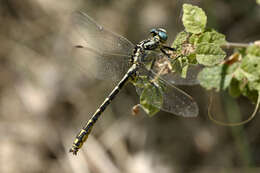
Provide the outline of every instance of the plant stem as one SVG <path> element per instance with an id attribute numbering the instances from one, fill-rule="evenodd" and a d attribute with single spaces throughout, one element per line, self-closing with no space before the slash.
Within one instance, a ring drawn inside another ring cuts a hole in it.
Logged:
<path id="1" fill-rule="evenodd" d="M 220 47 L 224 48 L 228 48 L 226 49 L 235 48 L 246 48 L 252 44 L 248 43 L 239 43 L 227 42 Z"/>

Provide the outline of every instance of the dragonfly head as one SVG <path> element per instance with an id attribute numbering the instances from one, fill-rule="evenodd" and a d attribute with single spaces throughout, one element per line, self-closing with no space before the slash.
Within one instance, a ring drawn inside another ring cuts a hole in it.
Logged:
<path id="1" fill-rule="evenodd" d="M 153 28 L 155 29 L 151 29 L 150 32 L 154 38 L 154 36 L 158 36 L 160 39 L 160 41 L 164 43 L 165 42 L 166 42 L 168 37 L 167 32 L 165 29 L 161 28 Z"/>

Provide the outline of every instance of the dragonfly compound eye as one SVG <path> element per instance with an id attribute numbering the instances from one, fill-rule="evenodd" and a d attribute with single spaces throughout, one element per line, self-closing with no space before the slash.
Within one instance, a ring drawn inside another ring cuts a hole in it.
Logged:
<path id="1" fill-rule="evenodd" d="M 164 42 L 167 41 L 168 35 L 167 37 L 167 33 L 163 31 L 159 31 L 158 36 L 159 34 L 160 39 Z"/>

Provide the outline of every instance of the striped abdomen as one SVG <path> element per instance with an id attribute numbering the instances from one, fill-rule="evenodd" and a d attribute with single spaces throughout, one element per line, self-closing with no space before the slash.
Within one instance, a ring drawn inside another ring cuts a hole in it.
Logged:
<path id="1" fill-rule="evenodd" d="M 97 110 L 92 117 L 82 129 L 76 137 L 76 138 L 73 143 L 72 147 L 69 151 L 76 155 L 78 151 L 82 146 L 85 141 L 87 140 L 88 136 L 92 129 L 94 125 L 100 116 L 104 111 L 110 103 L 115 97 L 119 92 L 120 90 L 126 83 L 129 79 L 137 70 L 137 66 L 138 65 L 134 64 L 132 66 L 124 76 L 122 79 L 109 95 Z"/>

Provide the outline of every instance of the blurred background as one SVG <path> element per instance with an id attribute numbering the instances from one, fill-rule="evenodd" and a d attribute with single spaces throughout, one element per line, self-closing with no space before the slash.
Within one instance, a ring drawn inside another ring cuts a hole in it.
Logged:
<path id="1" fill-rule="evenodd" d="M 71 16 L 75 11 L 82 10 L 105 27 L 124 36 L 134 43 L 147 38 L 149 29 L 160 26 L 166 28 L 169 34 L 169 42 L 173 41 L 177 33 L 183 29 L 181 21 L 182 4 L 186 2 L 197 5 L 204 9 L 208 17 L 208 26 L 216 29 L 227 36 L 227 40 L 235 42 L 251 42 L 260 39 L 260 8 L 254 0 L 166 0 L 162 1 L 152 0 L 120 0 L 65 0 L 61 1 L 41 0 L 0 0 L 0 138 L 0 173 L 70 172 L 113 173 L 151 173 L 155 172 L 168 173 L 203 173 L 260 172 L 260 119 L 258 115 L 249 123 L 244 126 L 236 127 L 225 127 L 216 125 L 208 119 L 207 108 L 209 101 L 209 92 L 198 86 L 179 86 L 196 99 L 200 110 L 198 118 L 185 118 L 162 112 L 151 118 L 141 111 L 136 117 L 131 114 L 132 107 L 140 101 L 132 84 L 125 87 L 119 95 L 112 103 L 95 126 L 88 140 L 79 152 L 78 156 L 74 156 L 68 152 L 76 135 L 80 129 L 106 97 L 115 85 L 117 81 L 95 79 L 74 64 L 70 64 L 70 59 L 77 57 L 84 62 L 84 52 L 76 52 L 70 33 L 75 29 L 71 22 Z M 214 104 L 214 115 L 238 121 L 247 117 L 253 110 L 254 106 L 245 98 L 233 100 L 224 94 L 217 94 Z"/>

